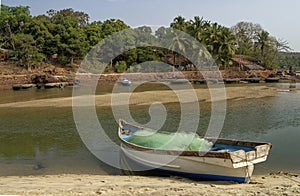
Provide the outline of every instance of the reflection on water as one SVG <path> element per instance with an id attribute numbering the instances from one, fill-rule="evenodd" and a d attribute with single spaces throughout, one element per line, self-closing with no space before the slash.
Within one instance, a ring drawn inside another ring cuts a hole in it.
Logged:
<path id="1" fill-rule="evenodd" d="M 80 172 L 89 173 L 106 173 L 105 169 L 112 170 L 98 161 L 90 154 L 81 141 L 76 129 L 72 114 L 72 108 L 18 108 L 1 108 L 0 113 L 0 175 L 7 175 L 33 174 L 66 173 Z"/>
<path id="2" fill-rule="evenodd" d="M 98 160 L 86 149 L 79 136 L 76 129 L 72 114 L 72 108 L 0 108 L 0 175 L 22 175 L 68 173 L 93 173 L 102 174 L 106 173 L 115 174 L 120 172 L 108 166 Z M 297 153 L 300 146 L 300 103 L 299 105 L 300 94 L 299 90 L 291 93 L 286 92 L 280 93 L 275 97 L 252 100 L 228 101 L 227 106 L 227 116 L 221 136 L 227 138 L 263 141 L 267 141 L 273 144 L 269 158 L 266 163 L 260 164 L 264 167 L 271 168 L 276 170 L 291 171 L 300 173 L 300 158 Z M 37 92 L 33 89 L 29 91 L 1 91 L 0 103 L 25 100 L 58 97 L 71 95 L 71 89 L 67 88 L 63 90 L 55 89 L 43 92 Z M 114 118 L 110 107 L 102 107 L 97 109 L 98 116 L 103 127 L 111 138 L 118 143 L 116 135 L 117 129 L 117 124 Z M 180 117 L 180 104 L 171 103 L 165 105 L 168 112 L 167 120 L 162 129 L 172 131 L 176 131 Z M 148 112 L 149 107 L 145 106 L 130 106 L 131 114 L 137 122 L 144 123 L 148 122 L 150 119 Z M 201 115 L 200 124 L 198 130 L 199 134 L 205 134 L 210 117 L 210 104 L 204 103 L 200 103 Z M 256 173 L 264 173 L 269 172 L 257 166 Z"/>

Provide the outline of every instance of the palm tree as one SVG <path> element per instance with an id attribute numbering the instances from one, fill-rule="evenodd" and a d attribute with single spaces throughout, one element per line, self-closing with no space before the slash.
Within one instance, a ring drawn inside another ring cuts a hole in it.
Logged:
<path id="1" fill-rule="evenodd" d="M 178 54 L 179 53 L 183 54 L 186 52 L 187 46 L 188 48 L 190 44 L 191 45 L 188 41 L 188 38 L 186 38 L 184 33 L 175 29 L 169 29 L 165 32 L 167 32 L 168 41 L 165 43 L 167 48 L 172 51 L 173 55 L 173 71 L 174 73 L 176 62 L 176 57 Z"/>
<path id="2" fill-rule="evenodd" d="M 170 26 L 173 28 L 177 29 L 181 31 L 186 32 L 186 31 L 188 24 L 185 20 L 185 18 L 181 16 L 178 16 L 174 18 L 173 21 Z"/>
<path id="3" fill-rule="evenodd" d="M 220 56 L 218 52 L 219 50 L 220 40 L 220 27 L 217 23 L 213 23 L 205 32 L 204 38 L 205 37 L 204 41 L 205 45 L 206 46 L 208 51 L 213 55 L 218 64 L 219 59 L 219 55 Z"/>
<path id="4" fill-rule="evenodd" d="M 185 46 L 183 41 L 178 33 L 174 32 L 173 33 L 174 36 L 170 44 L 170 49 L 172 50 L 173 54 L 173 72 L 176 64 L 176 58 L 177 52 L 175 51 L 180 51 L 185 52 Z"/>
<path id="5" fill-rule="evenodd" d="M 265 49 L 269 46 L 270 42 L 269 33 L 266 31 L 263 30 L 257 34 L 257 39 L 256 46 L 259 48 L 261 56 L 264 57 L 265 51 Z"/>
<path id="6" fill-rule="evenodd" d="M 221 26 L 216 23 L 213 23 L 208 29 L 206 33 L 206 38 L 205 40 L 208 51 L 212 54 L 215 59 L 216 63 L 225 67 L 230 64 L 230 60 L 232 56 L 235 52 L 235 41 L 236 39 L 232 32 L 226 27 Z"/>
<path id="7" fill-rule="evenodd" d="M 188 27 L 188 33 L 192 36 L 194 37 L 201 42 L 203 41 L 203 34 L 205 30 L 207 22 L 203 20 L 203 17 L 201 18 L 197 16 L 194 17 L 194 21 L 192 20 L 190 21 L 190 25 Z"/>
<path id="8" fill-rule="evenodd" d="M 230 65 L 230 60 L 235 52 L 236 48 L 236 37 L 232 34 L 228 28 L 224 27 L 222 28 L 221 29 L 220 40 L 220 44 L 218 49 L 218 53 L 222 55 L 221 60 L 221 61 L 225 68 L 228 66 L 226 65 Z"/>

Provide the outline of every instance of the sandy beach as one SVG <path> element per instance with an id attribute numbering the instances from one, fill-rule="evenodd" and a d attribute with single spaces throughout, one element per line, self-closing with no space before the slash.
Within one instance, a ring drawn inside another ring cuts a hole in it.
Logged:
<path id="1" fill-rule="evenodd" d="M 177 95 L 173 91 L 169 90 L 161 90 L 159 91 L 148 91 L 144 92 L 124 93 L 113 94 L 120 101 L 112 103 L 120 105 L 125 104 L 129 104 L 123 98 L 127 96 L 130 96 L 129 103 L 131 105 L 150 105 L 155 102 L 166 103 L 179 102 Z M 225 91 L 226 97 L 218 96 L 218 92 L 222 94 L 222 89 L 217 90 L 215 95 L 214 100 L 222 100 L 226 99 L 229 100 L 252 99 L 274 96 L 277 94 L 277 90 L 275 87 L 265 86 L 238 86 L 234 87 L 226 87 Z M 65 97 L 63 98 L 59 98 L 43 99 L 20 102 L 16 102 L 10 103 L 0 104 L 0 107 L 72 107 L 72 97 Z M 95 95 L 95 106 L 111 106 L 112 104 L 111 100 L 112 94 L 107 94 L 103 95 Z M 195 89 L 194 91 L 197 96 L 198 102 L 210 102 L 212 99 L 209 89 Z M 79 99 L 76 103 L 81 106 L 85 106 L 87 104 L 86 99 L 88 98 L 83 96 L 79 96 L 75 99 Z M 191 92 L 186 90 L 178 90 L 178 94 L 184 95 Z M 187 95 L 187 99 L 189 99 Z"/>
<path id="2" fill-rule="evenodd" d="M 300 176 L 295 174 L 273 174 L 261 176 L 254 176 L 249 184 L 240 184 L 232 182 L 218 181 L 198 181 L 176 177 L 156 177 L 134 176 L 119 176 L 97 175 L 73 175 L 69 174 L 61 175 L 39 176 L 24 176 L 20 177 L 16 176 L 0 177 L 0 194 L 19 195 L 300 195 Z"/>

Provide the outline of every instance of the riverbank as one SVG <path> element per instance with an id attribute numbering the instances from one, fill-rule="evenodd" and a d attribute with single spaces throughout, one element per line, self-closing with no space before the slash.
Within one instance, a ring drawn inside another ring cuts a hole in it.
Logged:
<path id="1" fill-rule="evenodd" d="M 176 177 L 156 177 L 134 176 L 119 176 L 97 175 L 79 175 L 63 174 L 61 175 L 37 176 L 16 176 L 0 177 L 0 194 L 29 195 L 115 195 L 300 195 L 300 175 L 294 174 L 273 174 L 261 176 L 254 176 L 249 184 L 240 184 L 232 182 L 218 181 L 196 181 L 188 179 Z"/>
<path id="2" fill-rule="evenodd" d="M 168 103 L 172 103 L 179 102 L 177 95 L 174 91 L 168 90 L 161 90 L 157 91 L 151 91 L 128 93 L 115 93 L 114 97 L 120 101 L 112 103 L 111 99 L 113 94 L 95 95 L 95 106 L 102 106 L 121 105 L 128 104 L 127 100 L 123 97 L 130 97 L 129 104 L 132 105 L 150 105 L 155 102 Z M 215 89 L 215 95 L 214 100 L 231 100 L 252 99 L 256 99 L 266 97 L 271 97 L 276 95 L 278 89 L 274 87 L 268 86 L 246 86 L 237 86 L 227 87 L 223 89 Z M 62 97 L 64 98 L 59 98 L 41 99 L 26 101 L 0 104 L 0 107 L 71 107 L 73 98 L 71 97 Z M 211 89 L 206 88 L 204 89 L 193 89 L 196 95 L 199 102 L 211 102 L 212 98 L 210 92 Z M 82 103 L 81 106 L 85 106 L 87 97 L 83 96 L 78 96 L 76 103 Z M 179 90 L 176 92 L 184 97 L 184 95 L 188 95 L 191 91 L 182 89 L 184 90 Z M 225 97 L 221 96 L 224 91 L 226 93 Z M 184 101 L 189 101 L 189 97 L 185 97 L 188 99 Z"/>
<path id="3" fill-rule="evenodd" d="M 72 84 L 74 82 L 76 75 L 76 71 L 79 65 L 72 68 L 70 67 L 60 67 L 49 64 L 46 64 L 30 71 L 27 70 L 21 67 L 16 66 L 15 64 L 0 62 L 0 89 L 12 89 L 13 85 L 24 84 L 36 84 L 59 83 L 68 83 Z M 299 76 L 291 76 L 284 72 L 278 71 L 280 72 L 269 70 L 254 70 L 244 71 L 222 70 L 220 72 L 221 76 L 225 83 L 242 83 L 274 82 L 283 81 L 287 82 L 296 81 L 300 81 Z M 184 78 L 194 83 L 206 82 L 204 79 L 203 75 L 209 76 L 213 78 L 218 78 L 220 77 L 218 72 L 202 71 L 204 72 L 194 71 L 185 71 L 181 72 L 147 73 L 126 73 L 126 77 L 132 81 L 161 81 L 173 78 L 173 77 L 180 78 Z M 80 78 L 85 80 L 94 79 L 99 80 L 99 84 L 105 85 L 106 84 L 113 84 L 118 81 L 120 77 L 125 76 L 119 73 L 103 74 L 91 74 L 85 73 L 80 75 Z"/>

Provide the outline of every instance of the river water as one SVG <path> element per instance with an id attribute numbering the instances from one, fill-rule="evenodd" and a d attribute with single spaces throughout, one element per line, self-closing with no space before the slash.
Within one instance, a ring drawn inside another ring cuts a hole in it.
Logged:
<path id="1" fill-rule="evenodd" d="M 0 175 L 31 175 L 73 173 L 78 174 L 120 174 L 119 170 L 109 166 L 100 161 L 89 152 L 81 140 L 75 125 L 71 107 L 25 107 L 19 108 L 9 107 L 0 109 Z M 267 162 L 256 165 L 255 174 L 280 171 L 300 173 L 300 135 L 300 91 L 278 92 L 277 96 L 258 99 L 236 100 L 227 102 L 226 118 L 220 137 L 228 138 L 271 142 L 273 146 Z M 50 98 L 67 97 L 72 95 L 72 88 L 66 88 L 62 90 L 56 89 L 38 90 L 34 89 L 17 91 L 7 90 L 0 91 L 0 104 L 5 103 Z M 117 123 L 114 118 L 110 107 L 100 107 L 96 109 L 98 117 L 103 127 L 111 138 L 117 143 Z M 176 121 L 180 119 L 180 105 L 175 103 L 165 104 L 168 114 L 164 127 L 171 131 L 176 131 Z M 132 117 L 140 123 L 146 123 L 149 119 L 148 106 L 130 106 Z M 201 115 L 201 122 L 198 129 L 199 134 L 204 134 L 210 119 L 210 103 L 200 103 Z M 109 92 L 109 88 L 99 87 L 96 94 L 103 94 Z M 153 90 L 154 86 L 143 86 L 139 91 Z M 198 85 L 198 89 L 206 87 Z M 165 87 L 159 87 L 160 91 Z"/>

